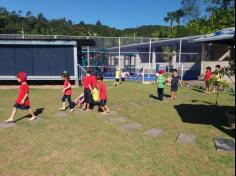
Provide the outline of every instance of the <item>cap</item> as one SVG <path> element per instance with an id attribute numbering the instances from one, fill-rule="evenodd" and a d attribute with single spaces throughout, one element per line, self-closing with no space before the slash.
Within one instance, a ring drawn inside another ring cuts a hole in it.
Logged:
<path id="1" fill-rule="evenodd" d="M 166 72 L 164 70 L 160 70 L 159 73 L 160 74 L 164 74 Z"/>
<path id="2" fill-rule="evenodd" d="M 27 80 L 27 74 L 24 72 L 20 72 L 17 74 L 17 78 L 19 78 L 22 82 L 26 82 Z"/>

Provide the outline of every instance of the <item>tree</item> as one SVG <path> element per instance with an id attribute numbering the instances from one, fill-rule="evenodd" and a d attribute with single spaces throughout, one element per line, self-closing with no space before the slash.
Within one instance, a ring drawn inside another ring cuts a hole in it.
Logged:
<path id="1" fill-rule="evenodd" d="M 182 8 L 181 8 L 183 12 L 185 17 L 185 21 L 188 22 L 193 20 L 199 18 L 200 14 L 201 14 L 200 9 L 200 4 L 199 0 L 182 0 L 181 2 Z"/>
<path id="2" fill-rule="evenodd" d="M 102 24 L 100 20 L 99 19 L 96 23 L 97 26 L 101 26 Z"/>
<path id="3" fill-rule="evenodd" d="M 170 22 L 170 27 L 173 28 L 173 24 L 175 20 L 175 16 L 174 12 L 168 12 L 166 18 L 165 16 L 164 20 L 166 23 Z"/>
<path id="4" fill-rule="evenodd" d="M 164 47 L 162 47 L 163 55 L 163 60 L 169 63 L 169 66 L 173 65 L 172 64 L 172 58 L 175 54 L 176 56 L 176 53 L 173 48 L 172 48 L 168 46 Z"/>
<path id="5" fill-rule="evenodd" d="M 179 27 L 181 23 L 181 19 L 185 16 L 185 14 L 182 9 L 180 9 L 174 12 L 174 16 L 175 22 L 176 22 Z"/>
<path id="6" fill-rule="evenodd" d="M 27 11 L 29 12 L 26 12 L 26 17 L 32 17 L 33 15 L 31 11 Z"/>
<path id="7" fill-rule="evenodd" d="M 222 9 L 226 10 L 235 6 L 235 0 L 205 0 L 206 3 L 209 3 L 210 9 L 212 8 L 215 9 L 215 8 Z"/>
<path id="8" fill-rule="evenodd" d="M 80 21 L 79 25 L 85 26 L 86 25 L 84 21 Z"/>

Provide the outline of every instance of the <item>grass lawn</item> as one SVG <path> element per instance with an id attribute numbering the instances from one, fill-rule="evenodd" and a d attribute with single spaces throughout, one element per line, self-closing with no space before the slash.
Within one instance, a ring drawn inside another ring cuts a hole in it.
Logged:
<path id="1" fill-rule="evenodd" d="M 155 95 L 155 87 L 152 85 L 146 85 L 131 83 L 124 86 L 113 88 L 108 82 L 109 100 L 109 105 L 112 111 L 118 112 L 120 116 L 128 117 L 130 121 L 136 122 L 142 124 L 143 128 L 130 132 L 119 128 L 126 122 L 118 124 L 111 123 L 105 118 L 96 112 L 76 112 L 69 114 L 67 118 L 58 117 L 57 113 L 60 106 L 61 90 L 57 89 L 53 90 L 31 89 L 31 103 L 34 109 L 39 109 L 44 108 L 40 115 L 41 119 L 39 122 L 30 122 L 26 119 L 19 120 L 16 127 L 7 129 L 0 129 L 0 175 L 3 176 L 232 176 L 235 172 L 235 158 L 234 153 L 220 152 L 215 150 L 213 142 L 213 137 L 235 138 L 233 132 L 224 127 L 226 123 L 224 115 L 225 110 L 230 109 L 234 109 L 235 103 L 235 96 L 228 93 L 221 94 L 219 103 L 221 107 L 216 107 L 209 105 L 215 101 L 215 94 L 209 96 L 203 93 L 200 89 L 184 88 L 180 90 L 178 100 L 172 102 L 167 99 L 164 103 L 154 99 L 149 98 L 150 93 Z M 17 90 L 0 90 L 0 121 L 3 121 L 9 117 L 13 103 L 17 95 Z M 184 131 L 198 136 L 196 145 L 185 145 L 176 143 L 177 134 Z M 145 137 L 144 132 L 153 128 L 166 128 L 165 134 L 158 138 Z M 81 94 L 81 88 L 73 89 L 74 95 Z M 17 119 L 25 116 L 24 112 L 18 112 Z M 167 88 L 165 93 L 169 94 L 169 88 Z"/>

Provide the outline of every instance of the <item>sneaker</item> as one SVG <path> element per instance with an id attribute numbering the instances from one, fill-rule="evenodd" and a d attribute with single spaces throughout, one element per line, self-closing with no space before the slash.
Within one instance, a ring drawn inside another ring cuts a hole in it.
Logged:
<path id="1" fill-rule="evenodd" d="M 29 121 L 33 121 L 37 119 L 37 117 L 35 115 L 33 118 L 32 116 L 29 120 Z"/>
<path id="2" fill-rule="evenodd" d="M 75 110 L 76 109 L 71 109 L 70 112 L 74 112 Z"/>

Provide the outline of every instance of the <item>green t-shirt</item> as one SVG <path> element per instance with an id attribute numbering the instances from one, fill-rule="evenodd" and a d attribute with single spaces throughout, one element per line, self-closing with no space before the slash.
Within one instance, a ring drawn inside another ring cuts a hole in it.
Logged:
<path id="1" fill-rule="evenodd" d="M 158 88 L 165 88 L 165 80 L 166 80 L 164 76 L 163 75 L 159 75 L 161 76 L 158 76 L 157 81 Z"/>

